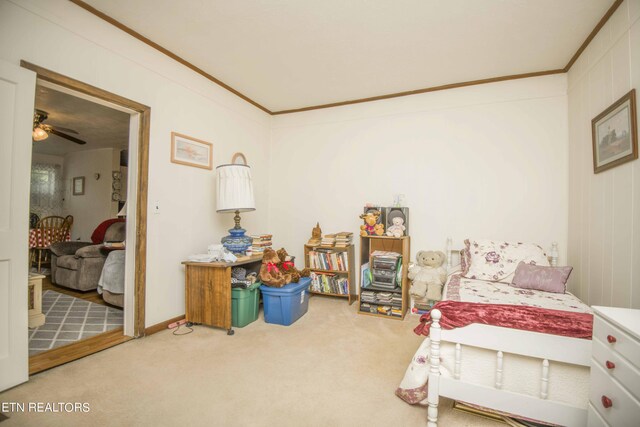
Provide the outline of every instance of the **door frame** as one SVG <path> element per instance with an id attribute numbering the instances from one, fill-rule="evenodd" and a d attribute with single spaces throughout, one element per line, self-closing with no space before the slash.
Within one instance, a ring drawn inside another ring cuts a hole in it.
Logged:
<path id="1" fill-rule="evenodd" d="M 136 230 L 134 281 L 134 338 L 142 337 L 145 333 L 145 304 L 146 282 L 147 212 L 149 146 L 150 132 L 150 118 L 151 108 L 142 104 L 44 68 L 21 59 L 20 66 L 36 73 L 38 79 L 52 83 L 114 104 L 136 112 L 139 116 L 137 158 Z M 96 346 L 95 353 L 107 347 Z M 116 340 L 113 345 L 119 344 L 123 340 Z"/>

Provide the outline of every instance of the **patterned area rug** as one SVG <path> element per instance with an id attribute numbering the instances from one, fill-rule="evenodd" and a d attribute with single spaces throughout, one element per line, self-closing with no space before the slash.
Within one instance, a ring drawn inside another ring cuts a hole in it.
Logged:
<path id="1" fill-rule="evenodd" d="M 123 311 L 119 309 L 96 304 L 50 290 L 43 292 L 42 310 L 46 317 L 46 324 L 34 329 L 29 329 L 29 355 L 31 356 L 40 352 L 69 344 L 79 340 L 91 337 L 123 326 Z"/>

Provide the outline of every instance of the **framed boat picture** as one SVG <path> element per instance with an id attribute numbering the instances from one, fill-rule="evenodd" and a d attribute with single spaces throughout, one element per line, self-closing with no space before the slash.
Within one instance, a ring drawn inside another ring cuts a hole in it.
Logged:
<path id="1" fill-rule="evenodd" d="M 213 165 L 212 156 L 213 145 L 211 143 L 184 135 L 176 132 L 171 132 L 171 162 L 179 164 L 191 166 L 211 170 Z"/>
<path id="2" fill-rule="evenodd" d="M 638 158 L 637 125 L 635 88 L 633 89 L 592 120 L 592 136 L 594 173 L 598 173 Z"/>

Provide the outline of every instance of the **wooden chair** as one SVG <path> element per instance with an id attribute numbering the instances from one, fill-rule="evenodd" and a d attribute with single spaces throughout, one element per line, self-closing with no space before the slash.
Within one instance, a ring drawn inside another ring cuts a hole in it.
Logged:
<path id="1" fill-rule="evenodd" d="M 73 222 L 73 216 L 69 215 L 67 217 L 53 216 L 44 217 L 37 223 L 35 228 L 40 238 L 40 244 L 33 248 L 31 255 L 31 262 L 35 264 L 37 255 L 38 272 L 40 272 L 42 264 L 47 262 L 50 257 L 50 253 L 49 249 L 51 244 L 65 241 L 70 232 Z"/>

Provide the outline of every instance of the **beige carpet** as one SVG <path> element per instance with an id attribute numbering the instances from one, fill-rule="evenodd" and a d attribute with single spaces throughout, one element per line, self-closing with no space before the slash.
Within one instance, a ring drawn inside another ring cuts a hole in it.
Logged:
<path id="1" fill-rule="evenodd" d="M 27 383 L 0 394 L 0 402 L 89 402 L 91 412 L 74 414 L 34 414 L 8 413 L 9 418 L 1 426 L 171 426 L 178 425 L 201 426 L 426 426 L 426 408 L 410 406 L 395 396 L 394 392 L 421 339 L 411 332 L 418 318 L 410 315 L 403 322 L 357 315 L 353 306 L 340 299 L 312 297 L 308 314 L 289 327 L 266 324 L 262 318 L 244 328 L 237 328 L 234 336 L 227 336 L 225 331 L 200 326 L 187 336 L 173 336 L 169 330 L 130 342 L 34 376 Z M 449 409 L 452 402 L 444 399 L 441 403 L 440 426 L 495 426 L 499 423 Z"/>

